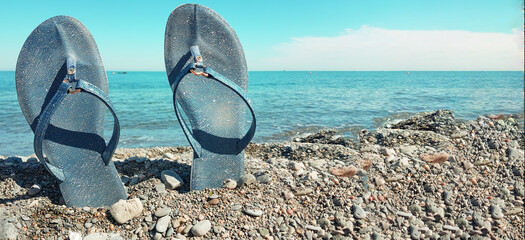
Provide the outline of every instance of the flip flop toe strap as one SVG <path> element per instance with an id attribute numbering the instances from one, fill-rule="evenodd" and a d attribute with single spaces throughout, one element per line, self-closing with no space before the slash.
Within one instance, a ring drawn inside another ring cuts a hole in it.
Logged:
<path id="1" fill-rule="evenodd" d="M 179 85 L 182 80 L 187 74 L 192 73 L 195 75 L 202 76 L 216 81 L 229 88 L 238 96 L 242 99 L 250 111 L 252 117 L 252 121 L 250 127 L 244 136 L 237 141 L 236 146 L 238 152 L 240 152 L 247 146 L 254 136 L 256 128 L 256 119 L 254 111 L 251 105 L 251 101 L 244 90 L 237 84 L 210 68 L 204 66 L 202 57 L 198 46 L 193 46 L 189 48 L 194 61 L 187 64 L 177 76 L 172 86 L 175 112 L 178 120 L 188 141 L 194 150 L 197 158 L 201 155 L 202 148 L 201 146 L 194 136 L 188 125 L 182 116 L 179 102 L 177 101 L 176 94 Z M 203 71 L 198 71 L 197 69 L 201 69 Z"/>
<path id="2" fill-rule="evenodd" d="M 120 136 L 120 127 L 119 122 L 111 102 L 106 94 L 94 85 L 88 82 L 81 80 L 76 80 L 73 82 L 65 81 L 61 83 L 57 91 L 40 115 L 38 121 L 35 131 L 34 144 L 34 150 L 37 157 L 40 161 L 44 163 L 47 170 L 53 174 L 58 180 L 65 181 L 65 176 L 63 170 L 51 164 L 43 155 L 42 145 L 44 138 L 52 117 L 58 107 L 63 101 L 68 94 L 72 94 L 80 92 L 86 92 L 96 97 L 105 104 L 112 114 L 114 118 L 113 134 L 102 154 L 102 158 L 105 164 L 108 165 L 115 150 Z"/>

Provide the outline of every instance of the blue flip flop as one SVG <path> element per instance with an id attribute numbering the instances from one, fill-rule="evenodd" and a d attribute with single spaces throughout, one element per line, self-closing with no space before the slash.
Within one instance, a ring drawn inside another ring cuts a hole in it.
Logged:
<path id="1" fill-rule="evenodd" d="M 66 205 L 78 207 L 87 206 L 98 207 L 111 205 L 121 199 L 127 199 L 127 194 L 111 159 L 118 142 L 120 129 L 118 120 L 108 97 L 108 83 L 106 73 L 96 43 L 84 25 L 76 19 L 68 16 L 57 16 L 47 20 L 38 26 L 29 36 L 21 49 L 16 68 L 16 83 L 18 99 L 23 113 L 35 135 L 34 140 L 35 154 L 51 174 L 58 179 L 60 189 Z M 114 117 L 113 133 L 107 145 L 103 137 L 104 116 L 107 107 Z"/>
<path id="2" fill-rule="evenodd" d="M 246 92 L 248 87 L 248 73 L 244 53 L 240 42 L 235 32 L 223 18 L 211 9 L 197 4 L 185 4 L 176 8 L 169 17 L 166 28 L 165 37 L 165 63 L 169 81 L 172 89 L 175 112 L 181 126 L 193 150 L 193 160 L 191 170 L 191 190 L 197 190 L 221 187 L 224 179 L 231 179 L 238 180 L 244 173 L 244 149 L 254 136 L 256 125 L 255 116 Z"/>

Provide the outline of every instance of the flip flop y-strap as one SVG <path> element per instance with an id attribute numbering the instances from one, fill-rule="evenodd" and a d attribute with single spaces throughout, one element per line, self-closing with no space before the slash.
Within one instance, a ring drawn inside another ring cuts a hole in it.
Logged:
<path id="1" fill-rule="evenodd" d="M 216 72 L 212 69 L 204 66 L 203 59 L 198 46 L 191 46 L 190 51 L 193 58 L 193 62 L 188 63 L 178 74 L 172 86 L 175 112 L 178 120 L 188 141 L 195 152 L 197 159 L 201 154 L 202 148 L 194 136 L 183 117 L 176 96 L 177 89 L 184 76 L 190 73 L 198 76 L 202 76 L 216 81 L 229 88 L 241 98 L 250 111 L 252 118 L 251 126 L 243 137 L 237 141 L 236 146 L 238 152 L 240 152 L 247 146 L 254 136 L 256 128 L 256 119 L 255 114 L 251 105 L 251 101 L 244 90 L 239 85 L 220 74 Z M 202 69 L 201 71 L 197 71 L 197 69 Z"/>
<path id="2" fill-rule="evenodd" d="M 52 116 L 60 104 L 68 94 L 74 94 L 80 92 L 85 92 L 90 94 L 101 100 L 110 111 L 114 118 L 113 134 L 101 156 L 105 164 L 108 165 L 115 150 L 120 136 L 120 127 L 118 119 L 108 96 L 101 90 L 94 85 L 90 83 L 76 78 L 75 58 L 67 58 L 68 73 L 65 80 L 60 85 L 57 91 L 40 115 L 37 126 L 36 127 L 34 141 L 34 150 L 37 157 L 40 161 L 44 163 L 47 170 L 53 174 L 58 180 L 65 181 L 65 176 L 63 170 L 58 167 L 52 165 L 43 155 L 42 144 Z"/>

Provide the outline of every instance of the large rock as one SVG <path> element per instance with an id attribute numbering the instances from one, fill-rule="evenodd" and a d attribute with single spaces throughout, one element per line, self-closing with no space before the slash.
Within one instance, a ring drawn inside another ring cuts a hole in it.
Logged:
<path id="1" fill-rule="evenodd" d="M 135 217 L 139 216 L 143 210 L 143 206 L 141 201 L 137 198 L 133 198 L 135 199 L 125 200 L 121 200 L 111 206 L 110 209 L 111 214 L 113 217 L 117 222 L 117 223 L 122 224 L 130 220 Z"/>
<path id="2" fill-rule="evenodd" d="M 184 183 L 181 177 L 175 172 L 171 170 L 163 170 L 161 174 L 161 179 L 164 183 L 168 189 L 174 189 L 178 188 L 184 184 Z"/>
<path id="3" fill-rule="evenodd" d="M 211 228 L 211 223 L 209 220 L 205 220 L 199 222 L 192 227 L 191 231 L 194 236 L 204 236 Z"/>
<path id="4" fill-rule="evenodd" d="M 16 240 L 18 235 L 18 233 L 17 229 L 13 224 L 3 220 L 4 221 L 0 221 L 0 240 Z"/>

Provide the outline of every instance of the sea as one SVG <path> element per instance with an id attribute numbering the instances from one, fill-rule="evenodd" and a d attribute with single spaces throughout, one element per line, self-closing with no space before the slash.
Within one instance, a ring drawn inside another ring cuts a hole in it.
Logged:
<path id="1" fill-rule="evenodd" d="M 364 128 L 373 129 L 406 117 L 414 113 L 446 109 L 453 110 L 457 120 L 470 120 L 486 114 L 524 114 L 524 73 L 520 71 L 475 71 L 471 72 L 461 71 L 371 71 L 350 71 L 311 72 L 305 71 L 254 71 L 249 73 L 249 93 L 257 118 L 257 130 L 253 141 L 257 143 L 283 141 L 317 132 L 323 129 L 336 129 L 339 135 L 354 137 L 359 130 Z M 165 72 L 108 72 L 109 94 L 117 113 L 121 126 L 120 148 L 180 146 L 189 146 L 174 114 L 171 91 Z M 27 156 L 33 153 L 33 134 L 21 111 L 17 100 L 14 71 L 0 72 L 0 155 L 9 156 Z M 109 117 L 105 128 L 106 136 L 110 136 L 112 127 Z"/>

